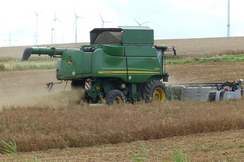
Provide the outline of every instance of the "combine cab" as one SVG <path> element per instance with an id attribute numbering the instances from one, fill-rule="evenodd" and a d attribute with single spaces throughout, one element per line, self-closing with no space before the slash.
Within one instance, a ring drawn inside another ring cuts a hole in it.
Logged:
<path id="1" fill-rule="evenodd" d="M 36 47 L 30 47 L 26 48 L 23 54 L 22 61 L 26 61 L 33 54 L 44 55 L 48 55 L 52 57 L 58 57 L 56 76 L 58 80 L 71 81 L 71 85 L 72 89 L 84 89 L 86 94 L 84 99 L 90 103 L 97 103 L 102 98 L 106 99 L 107 104 L 122 103 L 126 101 L 134 102 L 136 101 L 143 100 L 146 102 L 163 102 L 169 99 L 177 98 L 185 101 L 185 86 L 172 85 L 167 87 L 163 82 L 168 82 L 168 74 L 165 70 L 164 58 L 165 58 L 164 52 L 169 48 L 165 46 L 158 46 L 154 45 L 154 39 L 153 30 L 147 27 L 120 27 L 118 28 L 96 28 L 90 32 L 90 45 L 86 45 L 79 48 L 74 48 Z M 217 88 L 211 90 L 211 94 L 207 95 L 213 100 L 214 92 L 220 90 Z M 53 86 L 53 83 L 48 83 L 49 89 Z M 204 95 L 206 94 L 210 89 L 204 89 Z M 192 94 L 194 90 L 189 90 L 188 95 Z M 174 47 L 173 48 L 174 54 L 176 54 Z M 189 97 L 189 101 L 194 98 Z M 181 94 L 176 97 L 175 98 L 176 94 Z"/>

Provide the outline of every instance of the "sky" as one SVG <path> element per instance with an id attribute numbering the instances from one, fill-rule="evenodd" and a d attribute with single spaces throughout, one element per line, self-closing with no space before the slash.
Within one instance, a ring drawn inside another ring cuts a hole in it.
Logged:
<path id="1" fill-rule="evenodd" d="M 0 15 L 0 47 L 7 46 L 16 46 L 40 44 L 71 43 L 75 43 L 75 13 L 82 18 L 77 19 L 77 42 L 90 42 L 89 33 L 92 29 L 102 27 L 101 15 L 104 21 L 108 21 L 111 23 L 104 23 L 105 28 L 124 26 L 138 26 L 137 22 L 141 23 L 148 22 L 143 25 L 154 29 L 154 39 L 181 39 L 196 38 L 223 37 L 227 37 L 227 12 L 228 0 L 139 0 L 8 0 L 1 4 Z M 230 36 L 244 36 L 244 0 L 230 0 Z M 38 13 L 38 24 L 35 13 Z M 58 21 L 54 21 L 55 15 Z M 37 39 L 34 38 L 37 32 Z"/>

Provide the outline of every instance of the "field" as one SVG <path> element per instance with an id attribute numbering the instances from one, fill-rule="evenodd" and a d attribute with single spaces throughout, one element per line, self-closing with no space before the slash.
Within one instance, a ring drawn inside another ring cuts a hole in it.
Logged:
<path id="1" fill-rule="evenodd" d="M 76 104 L 76 94 L 68 93 L 59 93 L 65 88 L 65 82 L 54 86 L 53 92 L 48 93 L 44 84 L 55 80 L 55 68 L 45 70 L 5 71 L 0 72 L 0 102 L 2 109 L 1 115 L 0 138 L 7 141 L 14 137 L 20 151 L 17 157 L 0 154 L 0 161 L 30 161 L 36 157 L 41 161 L 128 161 L 129 156 L 143 156 L 140 149 L 140 143 L 144 145 L 147 151 L 148 161 L 173 161 L 172 153 L 175 152 L 175 147 L 182 148 L 183 152 L 194 161 L 243 161 L 244 149 L 244 112 L 243 108 L 244 100 L 225 101 L 217 103 L 201 102 L 183 102 L 173 101 L 162 104 L 128 104 L 118 107 L 99 105 Z M 181 82 L 198 82 L 233 81 L 244 77 L 244 62 L 210 62 L 206 63 L 195 63 L 174 65 L 167 65 L 166 68 L 170 75 L 170 83 Z M 234 38 L 217 38 L 174 40 L 156 40 L 156 44 L 164 44 L 177 47 L 178 57 L 206 57 L 216 55 L 243 53 L 243 36 Z M 15 60 L 20 60 L 24 47 L 0 48 L 0 57 Z M 69 83 L 65 90 L 70 90 Z M 68 47 L 77 46 L 71 43 Z"/>
<path id="2" fill-rule="evenodd" d="M 190 39 L 183 39 L 155 40 L 155 44 L 160 45 L 166 45 L 169 47 L 175 46 L 176 47 L 178 56 L 181 57 L 204 56 L 204 57 L 212 55 L 238 53 L 243 53 L 244 49 L 243 44 L 243 37 L 224 37 L 222 38 L 212 38 Z M 26 46 L 23 46 L 19 47 L 1 47 L 0 53 L 0 57 L 3 58 L 13 58 L 18 59 L 22 57 L 22 54 Z M 69 43 L 71 44 L 66 44 L 44 45 L 39 45 L 44 47 L 49 46 L 61 47 L 78 48 L 84 44 L 90 44 L 88 43 L 81 43 L 73 44 L 75 43 Z"/>

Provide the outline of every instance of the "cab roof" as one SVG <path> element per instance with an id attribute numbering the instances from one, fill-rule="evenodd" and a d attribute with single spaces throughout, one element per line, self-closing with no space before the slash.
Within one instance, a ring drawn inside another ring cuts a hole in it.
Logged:
<path id="1" fill-rule="evenodd" d="M 123 45 L 128 44 L 154 44 L 154 40 L 153 29 L 150 28 L 146 26 L 120 26 L 117 28 L 97 28 L 93 29 L 90 33 L 90 43 L 93 44 L 119 44 Z"/>

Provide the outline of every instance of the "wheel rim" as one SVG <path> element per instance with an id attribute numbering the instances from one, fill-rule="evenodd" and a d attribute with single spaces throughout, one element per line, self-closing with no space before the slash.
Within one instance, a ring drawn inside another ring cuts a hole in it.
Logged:
<path id="1" fill-rule="evenodd" d="M 165 100 L 165 93 L 163 89 L 161 88 L 156 88 L 153 93 L 153 101 L 156 102 L 164 102 Z"/>
<path id="2" fill-rule="evenodd" d="M 121 97 L 117 96 L 114 98 L 114 104 L 121 104 L 122 102 L 122 101 Z"/>

